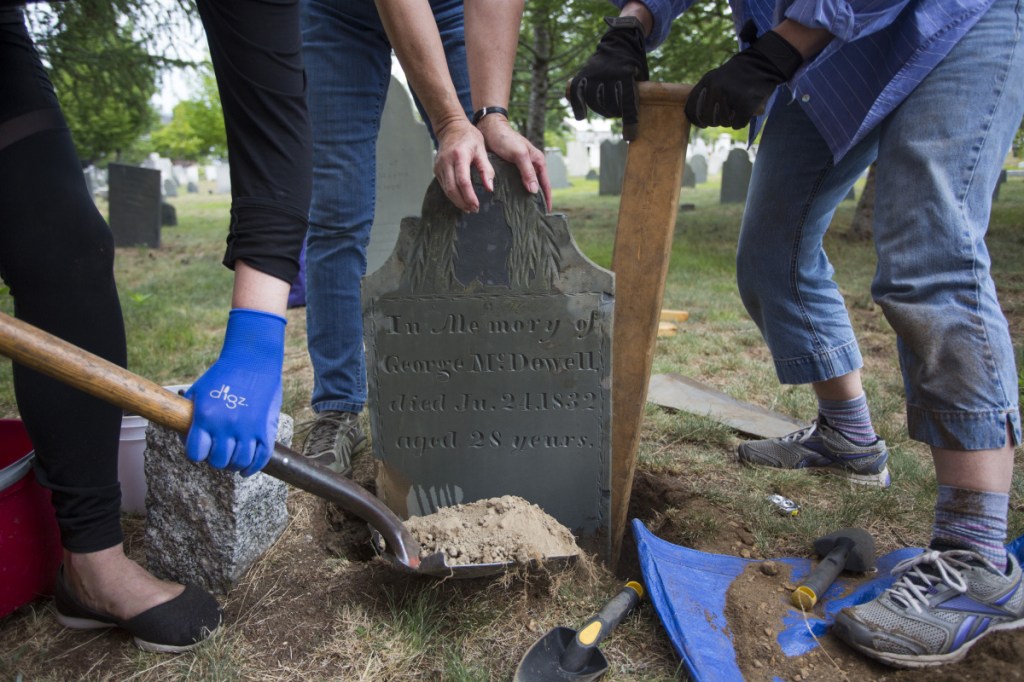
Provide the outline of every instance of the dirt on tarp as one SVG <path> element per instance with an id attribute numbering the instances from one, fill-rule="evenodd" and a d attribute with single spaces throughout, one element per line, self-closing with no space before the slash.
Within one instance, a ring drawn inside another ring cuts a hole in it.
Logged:
<path id="1" fill-rule="evenodd" d="M 580 551 L 571 532 L 536 505 L 516 496 L 503 496 L 464 504 L 459 504 L 444 508 L 433 514 L 409 519 L 404 524 L 421 544 L 423 556 L 444 551 L 448 565 L 507 563 L 525 564 L 555 557 L 577 556 Z"/>

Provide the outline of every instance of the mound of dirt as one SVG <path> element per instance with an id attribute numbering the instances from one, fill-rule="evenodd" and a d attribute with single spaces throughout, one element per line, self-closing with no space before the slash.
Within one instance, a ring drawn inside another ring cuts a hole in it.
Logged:
<path id="1" fill-rule="evenodd" d="M 524 564 L 537 560 L 578 555 L 580 551 L 571 532 L 536 505 L 516 496 L 505 496 L 445 507 L 432 515 L 410 518 L 405 525 L 422 546 L 421 556 L 444 551 L 449 565 L 500 563 Z"/>

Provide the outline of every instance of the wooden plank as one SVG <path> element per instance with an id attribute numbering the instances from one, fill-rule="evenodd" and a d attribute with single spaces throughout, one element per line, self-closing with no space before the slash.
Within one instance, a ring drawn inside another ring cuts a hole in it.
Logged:
<path id="1" fill-rule="evenodd" d="M 683 108 L 691 87 L 687 84 L 639 83 L 640 106 L 636 138 L 629 143 L 623 183 L 612 264 L 616 277 L 616 299 L 613 337 L 611 523 L 611 567 L 617 564 L 627 517 L 629 498 L 635 470 L 637 447 L 659 325 L 664 288 L 677 214 L 689 127 Z"/>

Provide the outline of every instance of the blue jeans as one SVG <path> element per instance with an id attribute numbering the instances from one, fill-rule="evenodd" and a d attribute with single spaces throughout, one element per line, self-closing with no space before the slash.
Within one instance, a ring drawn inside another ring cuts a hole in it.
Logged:
<path id="1" fill-rule="evenodd" d="M 970 451 L 1005 446 L 1007 422 L 1012 425 L 1015 442 L 1020 443 L 1017 376 L 1008 325 L 998 302 L 985 240 L 993 193 L 1001 166 L 1024 112 L 1024 49 L 1019 43 L 1022 30 L 1022 0 L 999 0 L 895 111 L 837 163 L 809 119 L 786 92 L 779 96 L 768 118 L 754 168 L 738 246 L 737 271 L 742 300 L 769 345 L 780 382 L 796 385 L 835 378 L 862 367 L 862 358 L 822 240 L 837 206 L 859 175 L 877 158 L 876 199 L 873 230 L 878 262 L 871 293 L 895 331 L 905 387 L 910 437 L 936 447 Z"/>
<path id="2" fill-rule="evenodd" d="M 306 248 L 307 343 L 314 371 L 313 411 L 334 410 L 358 412 L 364 408 L 367 396 L 360 287 L 366 268 L 366 249 L 374 216 L 376 169 L 376 142 L 391 72 L 391 47 L 372 0 L 302 0 L 303 53 L 308 79 L 308 97 L 314 142 L 313 163 L 313 188 Z M 461 0 L 431 0 L 431 4 L 448 59 L 449 71 L 467 114 L 471 109 L 466 61 Z"/>

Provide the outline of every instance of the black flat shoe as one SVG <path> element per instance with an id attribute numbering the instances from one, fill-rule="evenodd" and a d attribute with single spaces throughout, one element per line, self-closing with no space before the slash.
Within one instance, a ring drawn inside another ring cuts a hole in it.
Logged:
<path id="1" fill-rule="evenodd" d="M 213 595 L 194 585 L 187 585 L 183 593 L 171 600 L 143 612 L 127 620 L 119 620 L 111 616 L 98 613 L 80 603 L 66 584 L 63 564 L 58 571 L 54 596 L 58 623 L 72 629 L 96 629 L 118 627 L 132 635 L 134 643 L 142 650 L 161 653 L 178 653 L 193 648 L 207 638 L 220 625 L 222 610 Z"/>

